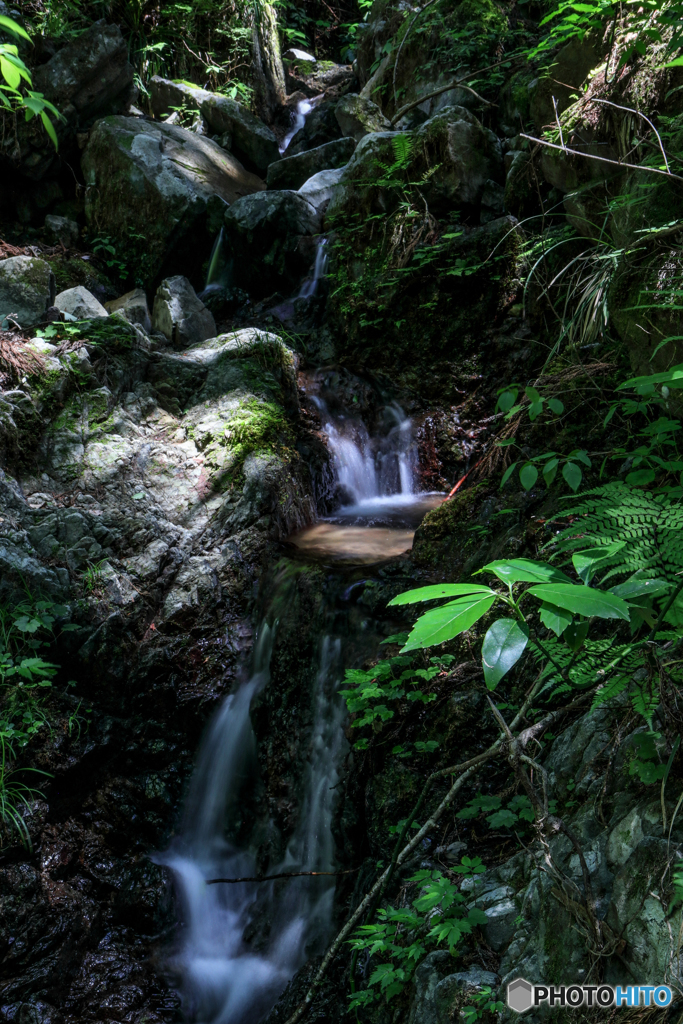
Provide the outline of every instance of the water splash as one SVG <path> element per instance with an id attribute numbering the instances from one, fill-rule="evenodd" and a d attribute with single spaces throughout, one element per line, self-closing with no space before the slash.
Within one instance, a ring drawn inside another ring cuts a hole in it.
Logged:
<path id="1" fill-rule="evenodd" d="M 278 150 L 282 155 L 287 149 L 297 132 L 304 127 L 306 119 L 322 96 L 311 99 L 305 99 L 298 102 L 296 108 L 294 115 L 293 124 L 291 129 L 284 138 Z"/>
<path id="2" fill-rule="evenodd" d="M 323 236 L 318 241 L 316 249 L 316 255 L 312 275 L 304 280 L 296 297 L 309 300 L 316 295 L 319 283 L 326 275 L 328 261 L 327 246 L 328 242 L 327 238 Z"/>
<path id="3" fill-rule="evenodd" d="M 312 944 L 319 948 L 329 939 L 334 880 L 322 877 L 293 879 L 277 883 L 247 883 L 207 886 L 204 880 L 214 877 L 249 877 L 258 873 L 252 853 L 237 848 L 225 838 L 226 825 L 238 818 L 240 799 L 256 775 L 256 742 L 249 715 L 251 701 L 268 684 L 274 631 L 264 624 L 255 649 L 253 676 L 233 695 L 227 698 L 214 720 L 203 744 L 190 788 L 181 834 L 157 861 L 172 870 L 185 924 L 172 966 L 178 973 L 186 1018 L 206 1024 L 253 1024 L 266 1014 L 297 969 L 302 965 Z M 345 743 L 342 725 L 345 706 L 336 695 L 340 653 L 340 642 L 325 637 L 316 681 L 314 722 L 300 823 L 289 844 L 283 862 L 271 871 L 330 871 L 335 863 L 331 827 L 339 763 Z M 255 917 L 271 926 L 263 948 L 255 952 L 243 937 Z"/>
<path id="4" fill-rule="evenodd" d="M 417 451 L 414 441 L 412 421 L 396 403 L 386 406 L 383 412 L 381 430 L 375 437 L 371 437 L 362 419 L 345 415 L 333 416 L 322 398 L 312 397 L 319 411 L 332 455 L 335 472 L 344 497 L 344 504 L 353 506 L 395 496 L 412 497 L 416 492 Z"/>
<path id="5" fill-rule="evenodd" d="M 222 227 L 214 242 L 209 262 L 205 286 L 199 297 L 204 301 L 209 297 L 220 292 L 224 292 L 232 284 L 232 260 L 226 256 L 224 243 L 225 237 L 224 228 Z"/>

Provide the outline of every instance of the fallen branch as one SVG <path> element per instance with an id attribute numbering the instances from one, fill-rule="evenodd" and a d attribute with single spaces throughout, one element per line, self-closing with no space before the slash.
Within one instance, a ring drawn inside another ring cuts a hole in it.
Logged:
<path id="1" fill-rule="evenodd" d="M 207 885 L 222 883 L 230 884 L 246 882 L 261 882 L 285 878 L 304 877 L 335 876 L 347 875 L 355 873 L 361 869 L 357 868 L 339 871 L 312 871 L 290 872 L 283 872 L 265 876 L 247 876 L 235 878 L 218 878 L 206 880 Z"/>
<path id="2" fill-rule="evenodd" d="M 520 137 L 528 140 L 542 146 L 570 154 L 626 169 L 632 169 L 649 173 L 653 173 L 683 182 L 683 177 L 677 175 L 669 172 L 647 166 L 634 164 L 599 156 L 594 154 L 582 152 L 568 147 L 552 143 L 524 134 L 520 134 Z"/>
<path id="3" fill-rule="evenodd" d="M 486 106 L 493 107 L 497 107 L 498 105 L 487 100 L 470 87 L 463 84 L 466 78 L 471 76 L 467 75 L 463 79 L 459 79 L 422 96 L 406 105 L 399 110 L 390 121 L 391 127 L 395 124 L 410 110 L 426 101 L 453 89 L 458 88 L 463 89 L 471 93 Z"/>

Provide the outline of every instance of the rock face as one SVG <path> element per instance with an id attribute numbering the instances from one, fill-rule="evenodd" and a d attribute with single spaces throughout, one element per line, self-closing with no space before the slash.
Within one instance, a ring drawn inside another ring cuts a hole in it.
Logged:
<path id="1" fill-rule="evenodd" d="M 56 297 L 54 303 L 57 309 L 69 314 L 78 320 L 84 320 L 93 317 L 105 317 L 109 315 L 106 309 L 84 286 L 78 286 L 59 293 Z"/>
<path id="2" fill-rule="evenodd" d="M 286 152 L 287 158 L 328 143 L 342 137 L 341 129 L 335 115 L 337 101 L 325 99 L 317 104 L 311 113 L 307 116 L 303 127 L 294 135 Z"/>
<path id="3" fill-rule="evenodd" d="M 128 59 L 127 45 L 118 26 L 109 25 L 103 19 L 93 24 L 84 32 L 66 44 L 46 63 L 36 68 L 33 73 L 33 89 L 41 93 L 57 107 L 65 120 L 54 122 L 59 139 L 65 140 L 79 128 L 87 127 L 94 117 L 121 111 L 129 104 L 136 92 L 134 85 L 134 70 Z M 21 170 L 27 177 L 37 180 L 44 176 L 55 161 L 57 155 L 52 144 L 43 132 L 37 137 L 31 126 L 25 130 L 27 134 L 26 142 L 21 147 Z"/>
<path id="4" fill-rule="evenodd" d="M 175 347 L 184 348 L 216 336 L 216 325 L 212 314 L 199 299 L 187 278 L 180 276 L 176 276 L 163 281 L 156 293 L 153 309 L 152 323 L 153 329 L 164 334 Z"/>
<path id="5" fill-rule="evenodd" d="M 129 251 L 144 226 L 144 235 L 140 243 L 142 277 L 151 283 L 162 269 L 167 254 L 173 249 L 186 250 L 188 264 L 197 267 L 197 244 L 209 245 L 224 208 L 240 197 L 265 188 L 264 183 L 211 140 L 173 125 L 153 124 L 135 119 L 114 116 L 98 121 L 81 160 L 87 184 L 86 213 L 89 223 L 98 225 L 98 230 L 118 240 L 123 251 Z M 188 249 L 192 238 L 194 249 Z"/>
<path id="6" fill-rule="evenodd" d="M 120 297 L 105 304 L 105 308 L 109 314 L 118 312 L 125 316 L 129 322 L 140 325 L 148 334 L 152 327 L 151 319 L 146 294 L 142 288 L 136 288 Z"/>
<path id="7" fill-rule="evenodd" d="M 268 168 L 267 183 L 269 189 L 292 189 L 297 190 L 311 177 L 321 171 L 341 168 L 347 164 L 354 152 L 356 144 L 353 138 L 345 138 L 329 142 L 323 145 L 289 157 L 285 157 Z"/>
<path id="8" fill-rule="evenodd" d="M 383 115 L 379 107 L 372 100 L 351 94 L 344 97 L 340 100 L 335 109 L 335 115 L 344 136 L 351 137 L 357 142 L 370 133 L 388 131 L 392 128 L 389 120 Z"/>
<path id="9" fill-rule="evenodd" d="M 314 208 L 303 196 L 291 191 L 259 193 L 239 200 L 225 213 L 225 230 L 226 248 L 233 258 L 233 270 L 236 284 L 255 297 L 264 297 L 278 290 L 288 295 L 303 278 L 313 259 L 315 244 L 313 237 L 320 231 L 320 219 Z"/>
<path id="10" fill-rule="evenodd" d="M 211 93 L 196 86 L 183 82 L 176 82 L 154 75 L 149 82 L 150 99 L 153 115 L 158 118 L 164 118 L 172 112 L 172 108 L 176 108 L 184 106 L 188 109 L 199 111 L 204 100 L 210 98 Z"/>
<path id="11" fill-rule="evenodd" d="M 342 168 L 335 170 L 323 170 L 312 176 L 298 190 L 298 194 L 304 198 L 315 208 L 319 215 L 323 215 L 340 184 L 343 172 Z"/>
<path id="12" fill-rule="evenodd" d="M 74 247 L 78 244 L 80 234 L 79 227 L 77 222 L 66 217 L 54 215 L 48 215 L 45 219 L 45 228 L 51 239 L 56 243 L 60 243 L 67 247 L 71 246 Z"/>
<path id="13" fill-rule="evenodd" d="M 12 327 L 6 317 L 11 316 L 21 327 L 30 327 L 43 319 L 47 309 L 54 304 L 55 290 L 55 279 L 48 263 L 40 259 L 27 256 L 15 256 L 0 262 L 0 329 L 7 329 Z"/>
<path id="14" fill-rule="evenodd" d="M 261 174 L 265 174 L 269 165 L 280 158 L 277 140 L 269 128 L 258 118 L 236 101 L 224 96 L 211 94 L 201 102 L 201 112 L 213 132 L 220 134 L 228 133 L 232 140 L 231 149 Z"/>

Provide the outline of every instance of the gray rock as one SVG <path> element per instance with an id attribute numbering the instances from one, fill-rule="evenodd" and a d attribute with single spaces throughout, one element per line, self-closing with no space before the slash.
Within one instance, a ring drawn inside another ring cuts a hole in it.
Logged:
<path id="1" fill-rule="evenodd" d="M 66 247 L 76 247 L 78 243 L 80 232 L 77 222 L 68 218 L 55 215 L 48 215 L 45 219 L 45 230 L 51 240 L 55 242 L 60 242 Z"/>
<path id="2" fill-rule="evenodd" d="M 312 55 L 302 50 L 294 48 L 290 48 L 281 55 L 286 59 L 295 60 L 301 60 L 315 64 L 317 63 L 317 59 Z"/>
<path id="3" fill-rule="evenodd" d="M 428 158 L 431 164 L 442 160 L 442 169 L 433 176 L 439 181 L 430 182 L 431 190 L 436 194 L 458 204 L 473 204 L 481 197 L 485 187 L 491 191 L 491 186 L 504 182 L 504 168 L 500 141 L 492 131 L 483 127 L 476 117 L 465 108 L 453 106 L 439 113 L 423 124 L 415 133 L 417 148 L 422 144 L 430 153 Z"/>
<path id="4" fill-rule="evenodd" d="M 353 138 L 342 138 L 292 156 L 286 157 L 268 167 L 267 184 L 269 189 L 299 189 L 311 177 L 321 171 L 340 168 L 346 165 L 355 151 L 356 144 Z"/>
<path id="5" fill-rule="evenodd" d="M 209 139 L 174 125 L 157 124 L 133 118 L 107 117 L 96 124 L 82 158 L 82 166 L 87 185 L 86 214 L 89 225 L 130 247 L 130 234 L 138 234 L 144 225 L 144 260 L 145 280 L 151 282 L 158 275 L 170 249 L 182 254 L 184 248 L 195 248 L 198 240 L 207 245 L 216 228 L 211 218 L 219 220 L 225 207 L 240 197 L 265 188 L 262 180 L 247 171 L 238 160 Z"/>
<path id="6" fill-rule="evenodd" d="M 63 312 L 67 313 L 79 320 L 84 320 L 95 317 L 105 317 L 109 315 L 104 306 L 83 286 L 77 286 L 59 293 L 54 300 L 54 305 Z"/>
<path id="7" fill-rule="evenodd" d="M 277 139 L 270 129 L 259 119 L 238 102 L 227 97 L 211 94 L 201 102 L 201 112 L 213 132 L 218 134 L 229 133 L 232 139 L 232 150 L 261 173 L 265 173 L 269 165 L 280 158 Z"/>
<path id="8" fill-rule="evenodd" d="M 26 256 L 17 256 L 0 261 L 0 328 L 7 329 L 10 325 L 7 318 L 10 314 L 21 327 L 29 327 L 41 321 L 48 307 L 54 304 L 55 290 L 55 279 L 48 263 L 42 259 Z"/>
<path id="9" fill-rule="evenodd" d="M 152 324 L 146 294 L 142 288 L 136 288 L 120 297 L 105 304 L 105 308 L 109 314 L 117 312 L 125 316 L 128 321 L 139 325 L 148 333 L 152 330 Z"/>
<path id="10" fill-rule="evenodd" d="M 448 973 L 456 962 L 447 951 L 437 951 L 427 955 L 416 970 L 413 981 L 413 996 L 407 1024 L 450 1024 L 457 1016 L 457 1010 L 466 1003 L 466 994 L 486 986 L 494 988 L 500 980 L 496 974 L 474 967 L 466 972 Z"/>
<path id="11" fill-rule="evenodd" d="M 323 170 L 314 175 L 303 184 L 297 193 L 305 198 L 315 209 L 319 214 L 323 214 L 327 206 L 333 197 L 340 183 L 343 171 L 343 167 L 336 170 Z"/>
<path id="12" fill-rule="evenodd" d="M 370 133 L 388 131 L 392 129 L 389 121 L 382 113 L 378 105 L 369 99 L 356 94 L 349 94 L 340 100 L 335 109 L 335 115 L 344 136 L 353 138 L 357 142 Z"/>
<path id="13" fill-rule="evenodd" d="M 294 135 L 286 152 L 287 158 L 318 147 L 327 143 L 342 138 L 342 133 L 335 115 L 337 100 L 323 100 L 318 102 L 312 112 L 308 115 L 302 128 Z"/>
<path id="14" fill-rule="evenodd" d="M 210 98 L 213 94 L 197 86 L 193 86 L 184 82 L 175 82 L 155 75 L 151 79 L 149 85 L 151 109 L 155 117 L 162 118 L 168 116 L 174 108 L 184 107 L 189 110 L 199 111 L 204 100 Z"/>
<path id="15" fill-rule="evenodd" d="M 189 281 L 183 275 L 165 279 L 159 287 L 154 300 L 152 324 L 154 330 L 163 333 L 175 347 L 184 348 L 216 336 L 216 327 L 214 317 L 197 296 Z"/>
<path id="16" fill-rule="evenodd" d="M 315 209 L 304 197 L 293 191 L 262 192 L 242 198 L 226 211 L 225 218 L 226 249 L 233 255 L 235 283 L 252 295 L 264 297 L 276 290 L 292 291 L 306 273 L 314 257 L 315 243 L 314 236 L 320 231 L 320 219 Z"/>

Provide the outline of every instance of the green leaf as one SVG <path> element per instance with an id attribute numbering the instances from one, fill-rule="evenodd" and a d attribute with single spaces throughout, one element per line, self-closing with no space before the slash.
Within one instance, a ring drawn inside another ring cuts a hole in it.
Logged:
<path id="1" fill-rule="evenodd" d="M 647 486 L 655 480 L 656 474 L 652 468 L 634 470 L 626 475 L 626 483 L 630 486 L 636 487 L 641 486 Z"/>
<path id="2" fill-rule="evenodd" d="M 519 476 L 520 482 L 523 488 L 527 491 L 531 489 L 535 484 L 538 478 L 538 470 L 532 463 L 528 462 L 520 469 Z"/>
<path id="3" fill-rule="evenodd" d="M 516 402 L 518 391 L 516 390 L 508 390 L 504 391 L 499 395 L 497 403 L 497 409 L 505 413 L 509 411 Z"/>
<path id="4" fill-rule="evenodd" d="M 493 690 L 510 669 L 515 665 L 522 655 L 528 643 L 528 631 L 513 619 L 500 619 L 493 623 L 487 632 L 482 645 L 482 660 L 486 684 L 489 690 Z"/>
<path id="5" fill-rule="evenodd" d="M 610 592 L 626 600 L 632 599 L 644 596 L 649 596 L 653 597 L 660 596 L 670 590 L 673 584 L 664 580 L 656 579 L 639 580 L 634 579 L 610 588 Z"/>
<path id="6" fill-rule="evenodd" d="M 561 415 L 564 411 L 564 404 L 559 400 L 555 398 L 549 398 L 547 404 L 551 411 L 556 415 Z"/>
<path id="7" fill-rule="evenodd" d="M 577 573 L 584 584 L 588 584 L 595 573 L 602 567 L 610 563 L 614 555 L 625 547 L 625 541 L 616 541 L 611 544 L 578 551 L 572 555 L 572 561 Z"/>
<path id="8" fill-rule="evenodd" d="M 0 28 L 1 28 L 16 36 L 20 37 L 30 42 L 30 36 L 16 21 L 4 15 L 0 15 Z"/>
<path id="9" fill-rule="evenodd" d="M 572 622 L 572 614 L 563 609 L 549 603 L 543 603 L 539 612 L 539 616 L 542 623 L 560 637 Z"/>
<path id="10" fill-rule="evenodd" d="M 577 491 L 582 479 L 582 470 L 576 463 L 568 462 L 563 466 L 562 473 L 563 477 L 570 488 L 575 492 Z"/>
<path id="11" fill-rule="evenodd" d="M 584 644 L 587 638 L 589 627 L 589 622 L 586 620 L 578 622 L 574 622 L 566 628 L 563 635 L 563 639 L 568 648 L 574 653 L 578 652 Z"/>
<path id="12" fill-rule="evenodd" d="M 58 148 L 58 138 L 54 127 L 46 112 L 44 110 L 40 112 L 41 120 L 48 136 L 57 150 Z"/>
<path id="13" fill-rule="evenodd" d="M 505 827 L 510 827 L 516 823 L 518 819 L 518 815 L 507 809 L 501 809 L 486 819 L 490 828 Z"/>
<path id="14" fill-rule="evenodd" d="M 489 610 L 496 600 L 496 595 L 486 596 L 480 594 L 466 597 L 429 611 L 418 619 L 402 652 L 441 644 L 470 628 Z"/>
<path id="15" fill-rule="evenodd" d="M 544 466 L 542 472 L 546 486 L 550 486 L 555 479 L 559 463 L 559 459 L 556 457 L 549 460 Z"/>
<path id="16" fill-rule="evenodd" d="M 491 588 L 476 584 L 441 584 L 416 589 L 399 595 L 388 602 L 388 606 L 397 606 L 448 597 L 456 597 L 474 594 L 484 594 L 491 595 L 495 593 Z"/>
<path id="17" fill-rule="evenodd" d="M 501 488 L 505 485 L 512 475 L 518 463 L 514 462 L 508 467 L 502 477 L 500 486 Z"/>
<path id="18" fill-rule="evenodd" d="M 520 558 L 507 560 L 497 560 L 486 565 L 475 574 L 490 572 L 507 584 L 511 584 L 523 582 L 534 583 L 543 583 L 554 582 L 571 584 L 570 578 L 560 570 L 546 563 L 538 562 L 528 559 Z"/>
<path id="19" fill-rule="evenodd" d="M 528 593 L 546 604 L 551 604 L 568 611 L 588 617 L 596 616 L 601 618 L 630 620 L 628 607 L 622 599 L 608 592 L 603 592 L 587 586 L 552 583 L 541 586 L 536 586 L 529 589 Z"/>

